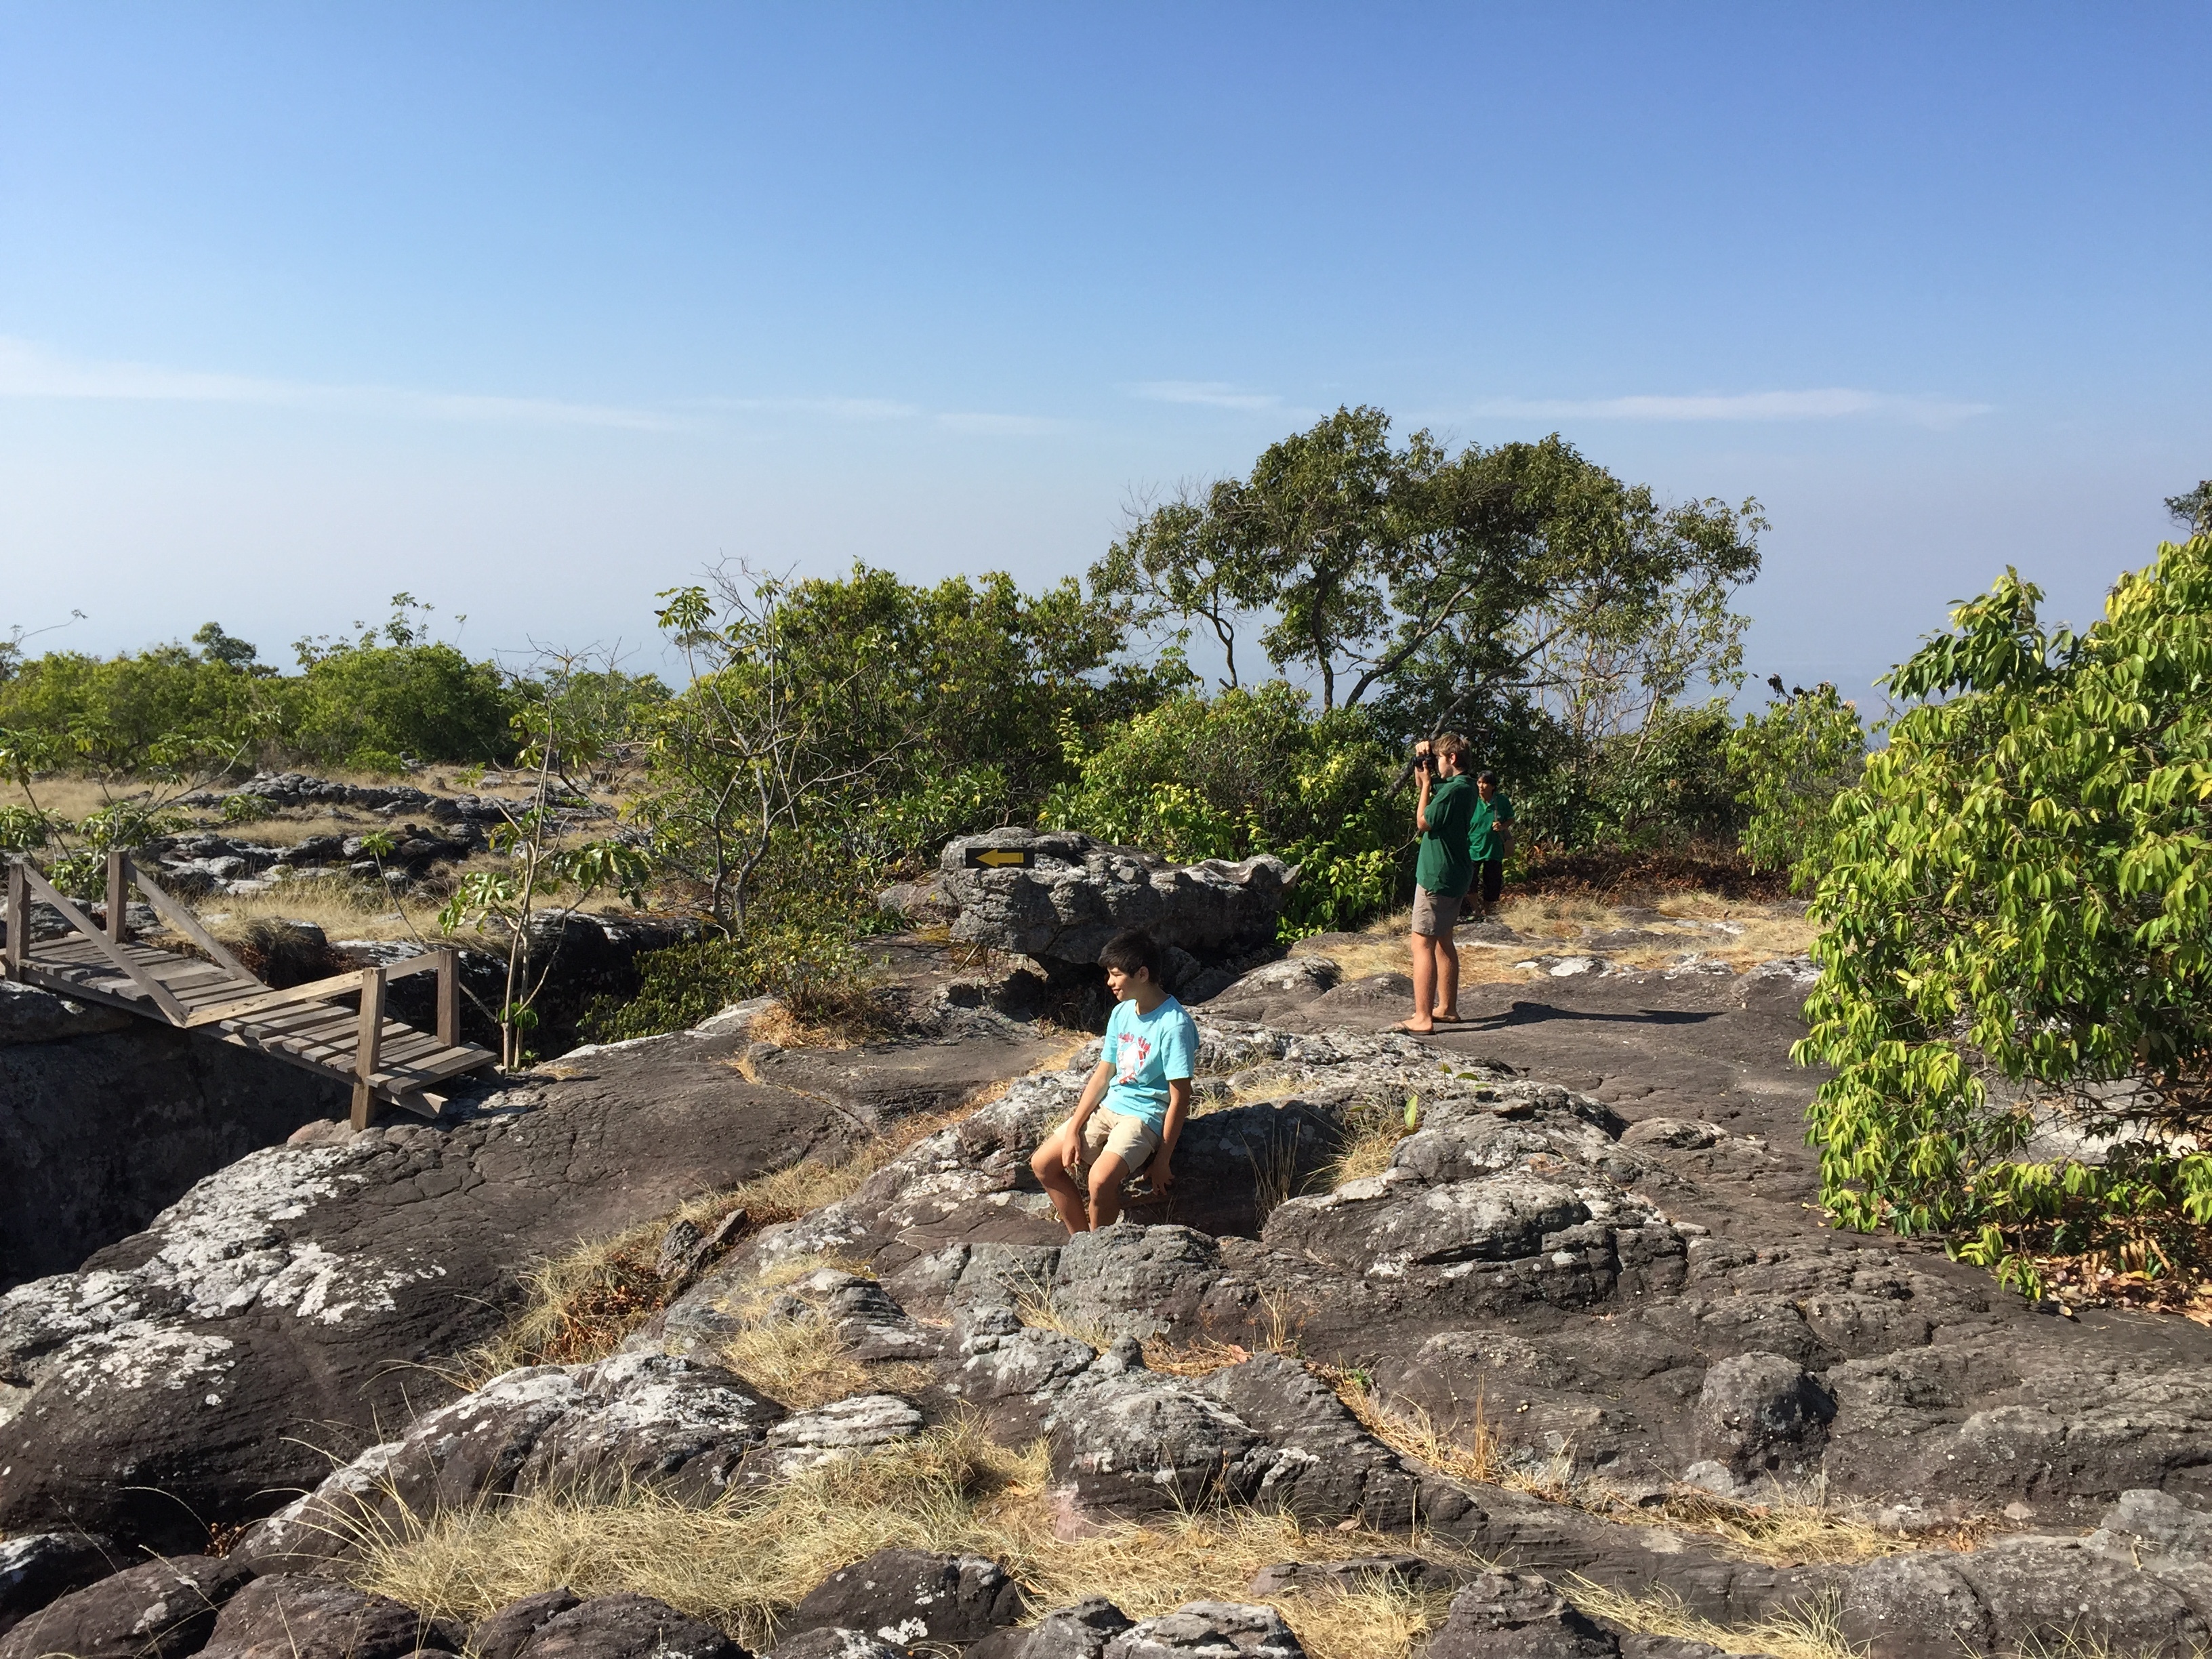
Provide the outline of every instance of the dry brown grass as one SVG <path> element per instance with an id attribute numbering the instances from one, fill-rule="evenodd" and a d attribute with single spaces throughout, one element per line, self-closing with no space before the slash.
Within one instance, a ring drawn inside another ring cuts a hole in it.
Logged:
<path id="1" fill-rule="evenodd" d="M 474 1622 L 518 1597 L 566 1583 L 585 1596 L 627 1590 L 657 1596 L 762 1650 L 773 1644 L 776 1620 L 825 1576 L 880 1548 L 904 1546 L 999 1559 L 1024 1583 L 1040 1612 L 1094 1595 L 1109 1595 L 1132 1617 L 1151 1616 L 1196 1599 L 1249 1601 L 1249 1581 L 1261 1567 L 1286 1559 L 1334 1560 L 1405 1548 L 1407 1540 L 1362 1530 L 1307 1529 L 1286 1516 L 1227 1508 L 1183 1514 L 1151 1525 L 1117 1525 L 1077 1541 L 1055 1537 L 1048 1461 L 1041 1443 L 1016 1453 L 992 1444 L 974 1422 L 958 1421 L 870 1455 L 842 1459 L 763 1492 L 733 1493 L 697 1508 L 643 1488 L 603 1498 L 543 1493 L 434 1516 L 408 1516 L 387 1532 L 368 1538 L 355 1574 L 362 1585 L 434 1615 Z M 1373 1585 L 1344 1595 L 1287 1595 L 1274 1601 L 1315 1659 L 1407 1659 L 1440 1620 L 1449 1598 Z M 1442 1540 L 1415 1540 L 1430 1558 L 1478 1571 L 1485 1563 Z"/>
<path id="2" fill-rule="evenodd" d="M 1332 1190 L 1354 1180 L 1378 1176 L 1388 1168 L 1398 1142 L 1409 1132 L 1403 1118 L 1380 1113 L 1363 1115 L 1355 1127 L 1354 1132 L 1334 1161 L 1322 1171 L 1316 1184 Z"/>
<path id="3" fill-rule="evenodd" d="M 1641 1633 L 1707 1643 L 1730 1653 L 1771 1655 L 1776 1659 L 1861 1659 L 1862 1651 L 1845 1640 L 1837 1621 L 1837 1606 L 1832 1598 L 1814 1601 L 1795 1611 L 1741 1626 L 1726 1626 L 1692 1613 L 1677 1595 L 1663 1590 L 1637 1597 L 1571 1575 L 1559 1587 L 1585 1614 L 1606 1619 Z"/>
<path id="4" fill-rule="evenodd" d="M 1334 938 L 1321 952 L 1337 963 L 1345 981 L 1389 973 L 1405 975 L 1410 973 L 1410 910 L 1401 910 L 1370 922 L 1347 939 Z M 1526 973 L 1511 968 L 1511 958 L 1493 951 L 1470 948 L 1470 940 L 1462 938 L 1460 952 L 1462 984 L 1523 980 Z M 1303 947 L 1294 944 L 1291 948 L 1295 955 Z"/>
<path id="5" fill-rule="evenodd" d="M 728 1369 L 775 1400 L 794 1409 L 810 1409 L 854 1394 L 872 1391 L 911 1392 L 930 1381 L 927 1368 L 910 1362 L 864 1362 L 855 1358 L 836 1330 L 820 1297 L 799 1282 L 822 1268 L 866 1272 L 855 1264 L 834 1256 L 811 1255 L 784 1259 L 759 1274 L 721 1304 L 724 1311 L 754 1322 L 723 1344 L 720 1355 Z M 778 1297 L 787 1295 L 805 1305 L 796 1316 L 767 1317 Z"/>
<path id="6" fill-rule="evenodd" d="M 676 1287 L 660 1279 L 653 1271 L 661 1238 L 678 1219 L 686 1219 L 709 1235 L 729 1212 L 743 1205 L 756 1228 L 771 1219 L 790 1219 L 804 1211 L 779 1212 L 761 1189 L 777 1176 L 736 1188 L 704 1194 L 668 1214 L 605 1238 L 589 1241 L 539 1264 L 526 1278 L 525 1303 L 497 1335 L 468 1356 L 459 1370 L 473 1386 L 519 1366 L 550 1364 L 576 1364 L 605 1358 L 668 1303 Z"/>
<path id="7" fill-rule="evenodd" d="M 607 1356 L 665 1305 L 676 1288 L 659 1280 L 652 1272 L 662 1237 L 678 1219 L 688 1219 L 708 1235 L 730 1212 L 743 1206 L 750 1218 L 740 1236 L 793 1219 L 846 1197 L 890 1159 L 974 1109 L 965 1104 L 947 1113 L 912 1117 L 859 1145 L 840 1163 L 806 1158 L 730 1188 L 702 1194 L 673 1211 L 602 1239 L 586 1241 L 540 1264 L 528 1277 L 524 1304 L 499 1335 L 471 1356 L 463 1374 L 479 1382 L 520 1364 L 579 1363 Z"/>
<path id="8" fill-rule="evenodd" d="M 1577 1476 L 1571 1443 L 1538 1461 L 1516 1456 L 1477 1396 L 1471 1416 L 1462 1423 L 1439 1425 L 1427 1411 L 1406 1402 L 1382 1401 L 1362 1374 L 1326 1366 L 1314 1366 L 1370 1433 L 1403 1455 L 1460 1480 L 1504 1487 L 1625 1524 L 1666 1528 L 1706 1536 L 1732 1555 L 1771 1565 L 1848 1565 L 1923 1547 L 1972 1547 L 1975 1528 L 1915 1534 L 1881 1528 L 1825 1502 L 1821 1494 L 1761 1504 L 1743 1503 L 1685 1486 L 1656 1505 L 1626 1502 L 1603 1480 Z"/>
<path id="9" fill-rule="evenodd" d="M 1663 969 L 1692 951 L 1740 971 L 1761 962 L 1808 952 L 1814 934 L 1798 905 L 1723 897 L 1710 892 L 1665 894 L 1651 905 L 1662 920 L 1631 921 L 1614 904 L 1580 895 L 1523 894 L 1505 899 L 1498 917 L 1522 938 L 1510 943 L 1486 942 L 1462 931 L 1458 940 L 1462 984 L 1523 981 L 1533 971 L 1513 965 L 1533 954 L 1569 954 L 1591 937 L 1632 928 L 1664 933 L 1665 940 L 1605 951 L 1604 955 L 1629 967 Z M 1411 913 L 1401 911 L 1372 922 L 1347 940 L 1332 940 L 1322 952 L 1336 961 L 1346 980 L 1410 970 L 1407 935 Z M 1691 925 L 1726 922 L 1731 932 Z"/>

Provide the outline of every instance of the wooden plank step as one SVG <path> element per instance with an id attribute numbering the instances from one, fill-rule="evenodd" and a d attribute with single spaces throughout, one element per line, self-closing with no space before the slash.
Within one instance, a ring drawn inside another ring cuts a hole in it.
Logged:
<path id="1" fill-rule="evenodd" d="M 239 980 L 226 974 L 218 973 L 211 975 L 173 976 L 160 975 L 179 1000 L 188 1007 L 208 1005 L 256 994 L 261 988 L 257 981 Z"/>
<path id="2" fill-rule="evenodd" d="M 465 1073 L 496 1061 L 496 1056 L 488 1050 L 478 1048 L 455 1048 L 440 1056 L 406 1068 L 407 1086 L 410 1089 L 420 1087 L 426 1084 Z"/>
<path id="3" fill-rule="evenodd" d="M 271 1035 L 300 1034 L 327 1029 L 333 1030 L 353 1026 L 358 1020 L 355 1011 L 325 1004 L 306 1004 L 294 1008 L 276 1010 L 262 1016 L 246 1016 L 216 1023 L 224 1031 L 243 1029 Z"/>

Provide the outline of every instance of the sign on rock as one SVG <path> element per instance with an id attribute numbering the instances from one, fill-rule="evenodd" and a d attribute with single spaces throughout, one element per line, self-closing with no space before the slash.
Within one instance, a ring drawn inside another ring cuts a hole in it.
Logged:
<path id="1" fill-rule="evenodd" d="M 1029 867 L 1035 864 L 1034 848 L 994 848 L 971 846 L 965 849 L 965 863 L 970 868 Z"/>

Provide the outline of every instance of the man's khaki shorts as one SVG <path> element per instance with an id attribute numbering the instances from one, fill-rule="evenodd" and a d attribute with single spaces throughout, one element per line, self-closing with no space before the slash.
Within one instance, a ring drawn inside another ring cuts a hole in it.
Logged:
<path id="1" fill-rule="evenodd" d="M 1161 1144 L 1160 1133 L 1140 1118 L 1100 1108 L 1095 1110 L 1084 1124 L 1079 1170 L 1087 1181 L 1092 1165 L 1109 1152 L 1122 1158 L 1127 1175 L 1133 1177 L 1146 1167 Z"/>
<path id="2" fill-rule="evenodd" d="M 1462 896 L 1436 894 L 1417 884 L 1412 910 L 1411 933 L 1426 937 L 1449 939 L 1463 902 Z"/>

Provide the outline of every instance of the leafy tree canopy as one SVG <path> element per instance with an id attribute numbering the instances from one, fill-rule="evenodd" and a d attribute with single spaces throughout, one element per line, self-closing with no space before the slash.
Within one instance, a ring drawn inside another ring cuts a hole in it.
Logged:
<path id="1" fill-rule="evenodd" d="M 1729 596 L 1758 572 L 1759 506 L 1706 501 L 1665 507 L 1646 486 L 1626 484 L 1559 438 L 1451 452 L 1424 429 L 1394 447 L 1384 412 L 1364 406 L 1339 411 L 1265 451 L 1247 478 L 1222 480 L 1141 514 L 1090 574 L 1095 592 L 1127 601 L 1134 622 L 1208 627 L 1228 655 L 1227 685 L 1241 684 L 1236 647 L 1252 633 L 1273 667 L 1302 671 L 1319 684 L 1322 709 L 1374 705 L 1394 733 L 1498 726 L 1514 693 L 1552 695 L 1571 720 L 1601 726 L 1675 696 L 1693 679 L 1736 673 L 1743 620 L 1729 611 Z"/>
<path id="2" fill-rule="evenodd" d="M 2037 618 L 2040 592 L 2010 572 L 1888 679 L 1893 695 L 1918 701 L 1836 805 L 1827 868 L 1814 902 L 1825 975 L 1806 1006 L 1811 1031 L 1797 1054 L 1836 1068 L 1808 1115 L 1829 1206 L 1847 1225 L 1942 1232 L 1964 1241 L 1961 1252 L 2033 1290 L 2036 1252 L 2113 1249 L 2131 1266 L 2158 1271 L 2179 1256 L 2178 1228 L 2212 1221 L 2212 1156 L 2197 1149 L 2212 1119 L 2212 537 L 2198 536 L 2118 580 L 2100 621 L 2083 634 L 2046 633 Z M 2030 1141 L 2053 1123 L 2114 1140 L 2100 1162 L 2036 1155 Z"/>
<path id="3" fill-rule="evenodd" d="M 1750 808 L 1741 840 L 1755 869 L 1790 869 L 1801 892 L 1816 882 L 1829 836 L 1832 808 L 1839 793 L 1856 783 L 1863 770 L 1867 739 L 1854 704 L 1844 699 L 1831 683 L 1784 693 L 1778 675 L 1772 679 L 1777 696 L 1764 713 L 1751 712 L 1727 740 L 1726 756 L 1729 774 Z"/>

